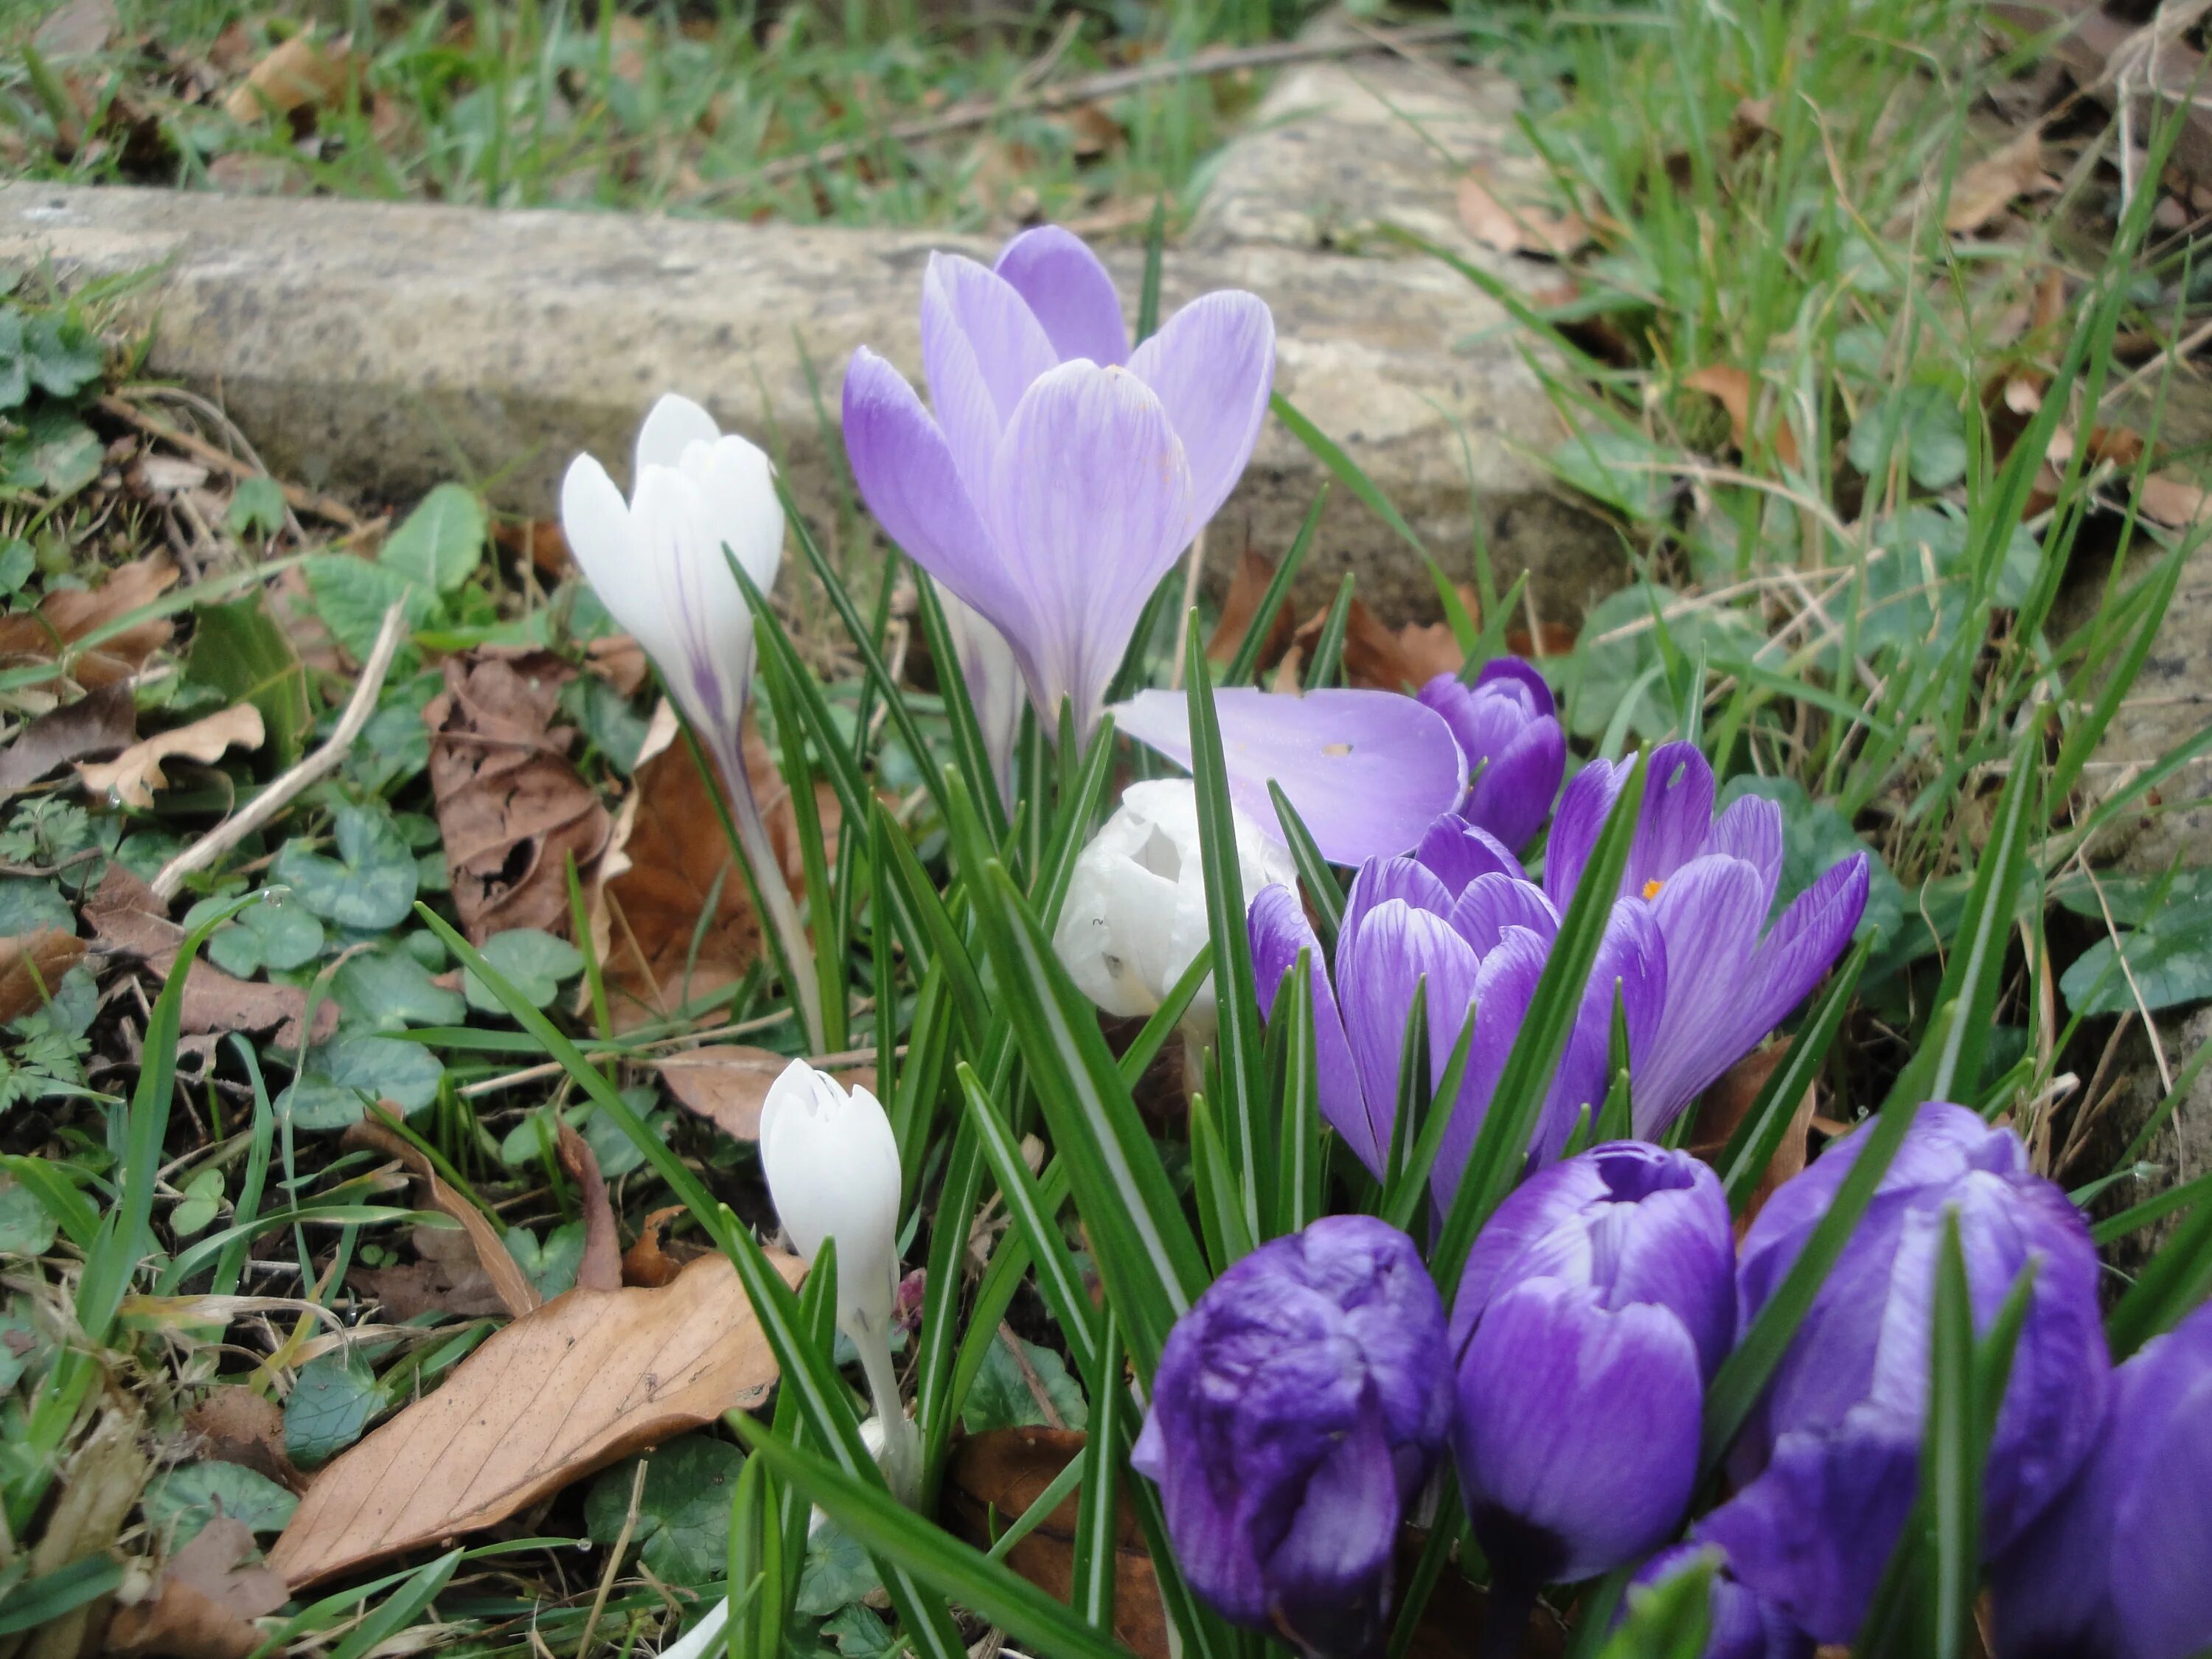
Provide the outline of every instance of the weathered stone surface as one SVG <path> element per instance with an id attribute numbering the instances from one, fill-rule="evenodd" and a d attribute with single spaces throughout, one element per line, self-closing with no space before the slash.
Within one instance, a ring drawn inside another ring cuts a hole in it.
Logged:
<path id="1" fill-rule="evenodd" d="M 621 458 L 647 400 L 665 389 L 685 390 L 778 453 L 802 502 L 826 505 L 838 475 L 821 428 L 810 370 L 833 422 L 844 360 L 863 341 L 918 375 L 918 288 L 927 252 L 940 246 L 990 258 L 989 245 L 942 234 L 409 204 L 225 198 L 209 194 L 0 185 L 0 264 L 50 264 L 68 278 L 160 267 L 144 297 L 158 320 L 149 369 L 217 395 L 272 465 L 317 485 L 400 499 L 456 474 L 487 480 L 501 506 L 550 514 L 559 471 L 579 448 Z M 1317 226 L 1354 194 L 1351 161 L 1378 168 L 1368 197 L 1427 234 L 1449 233 L 1454 170 L 1416 137 L 1405 149 L 1375 118 L 1374 88 L 1458 146 L 1498 141 L 1510 96 L 1500 82 L 1375 59 L 1286 77 L 1267 119 L 1224 156 L 1221 209 L 1165 261 L 1164 307 L 1223 285 L 1254 289 L 1275 309 L 1280 343 L 1278 388 L 1333 435 L 1416 527 L 1455 579 L 1467 578 L 1476 501 L 1502 580 L 1531 567 L 1547 614 L 1571 613 L 1620 578 L 1610 532 L 1561 498 L 1527 454 L 1551 448 L 1561 429 L 1499 307 L 1437 261 L 1316 252 L 1316 235 L 1263 210 L 1270 190 Z M 1338 489 L 1306 573 L 1308 597 L 1332 592 L 1342 569 L 1357 567 L 1368 600 L 1413 616 L 1435 609 L 1428 572 L 1394 532 Z M 1216 522 L 1209 568 L 1224 572 L 1240 540 L 1272 556 L 1288 544 L 1324 474 L 1291 434 L 1271 422 L 1244 484 Z M 1127 295 L 1137 292 L 1141 253 L 1127 248 L 1107 254 Z"/>

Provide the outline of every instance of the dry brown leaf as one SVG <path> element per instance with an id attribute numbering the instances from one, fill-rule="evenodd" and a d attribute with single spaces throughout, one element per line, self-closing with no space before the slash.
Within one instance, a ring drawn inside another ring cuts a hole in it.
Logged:
<path id="1" fill-rule="evenodd" d="M 1019 1426 L 969 1436 L 953 1454 L 949 1510 L 953 1529 L 980 1546 L 989 1543 L 991 1511 L 1001 1518 L 1022 1515 L 1083 1449 L 1086 1437 L 1080 1431 Z M 1129 1502 L 1118 1505 L 1113 1635 L 1142 1659 L 1166 1659 L 1171 1650 L 1155 1571 Z M 1006 1555 L 1007 1565 L 1021 1576 L 1063 1601 L 1070 1599 L 1073 1580 L 1076 1499 L 1073 1495 Z"/>
<path id="2" fill-rule="evenodd" d="M 1218 620 L 1206 644 L 1207 659 L 1218 665 L 1226 665 L 1235 659 L 1244 642 L 1273 574 L 1273 567 L 1249 546 L 1241 553 L 1237 571 L 1224 595 Z M 1289 643 L 1295 629 L 1287 608 L 1279 607 L 1255 662 L 1264 665 L 1275 660 Z"/>
<path id="3" fill-rule="evenodd" d="M 1709 1088 L 1698 1108 L 1696 1127 L 1698 1143 L 1690 1148 L 1692 1154 L 1715 1165 L 1773 1073 L 1789 1053 L 1790 1040 L 1784 1036 L 1739 1060 Z M 1815 1108 L 1815 1091 L 1809 1085 L 1792 1115 L 1791 1122 L 1735 1224 L 1739 1240 L 1774 1190 L 1804 1169 L 1809 1152 L 1808 1137 Z"/>
<path id="4" fill-rule="evenodd" d="M 567 757 L 574 732 L 552 726 L 561 688 L 574 671 L 550 653 L 483 648 L 447 659 L 444 666 L 445 688 L 423 711 L 432 738 L 429 772 L 456 908 L 471 941 L 480 945 L 494 933 L 525 927 L 565 935 L 570 921 L 565 869 L 570 855 L 585 874 L 606 845 L 612 821 L 599 798 Z"/>
<path id="5" fill-rule="evenodd" d="M 307 992 L 295 986 L 240 981 L 204 960 L 196 963 L 188 975 L 179 1012 L 181 1030 L 187 1035 L 234 1032 L 272 1033 L 270 1040 L 277 1048 L 297 1049 L 301 1038 L 301 1023 L 307 1016 Z M 103 949 L 142 957 L 153 971 L 166 978 L 173 966 L 185 931 L 167 919 L 166 907 L 143 879 L 117 861 L 111 863 L 100 887 L 86 902 L 82 912 Z M 316 1006 L 311 1038 L 319 1042 L 335 1031 L 339 1011 L 334 1000 L 325 996 Z"/>
<path id="6" fill-rule="evenodd" d="M 114 35 L 118 23 L 114 0 L 71 0 L 41 22 L 33 39 L 38 52 L 50 61 L 91 54 L 106 49 Z"/>
<path id="7" fill-rule="evenodd" d="M 246 1385 L 218 1386 L 185 1413 L 184 1425 L 204 1457 L 251 1468 L 295 1492 L 304 1487 L 307 1479 L 290 1461 L 286 1443 L 283 1407 Z"/>
<path id="8" fill-rule="evenodd" d="M 1394 631 L 1386 626 L 1356 597 L 1349 607 L 1340 660 L 1345 683 L 1354 687 L 1401 691 L 1417 687 L 1440 673 L 1456 673 L 1464 661 L 1447 626 L 1420 626 L 1410 624 Z M 1310 656 L 1317 644 L 1328 613 L 1324 610 L 1318 611 L 1297 629 L 1293 641 L 1301 657 Z M 1462 596 L 1473 612 L 1472 596 L 1462 590 Z"/>
<path id="9" fill-rule="evenodd" d="M 2033 126 L 1999 149 L 1966 167 L 1954 182 L 1944 220 L 1945 229 L 1956 235 L 1984 229 L 2021 197 L 2054 193 L 2059 182 L 2044 171 L 2040 130 Z"/>
<path id="10" fill-rule="evenodd" d="M 1720 400 L 1729 418 L 1732 441 L 1739 452 L 1748 453 L 1751 447 L 1750 435 L 1753 382 L 1747 370 L 1726 366 L 1711 366 L 1683 377 L 1684 387 L 1711 395 Z M 1799 451 L 1789 423 L 1778 414 L 1768 438 L 1776 459 L 1785 468 L 1793 469 L 1799 465 Z"/>
<path id="11" fill-rule="evenodd" d="M 64 764 L 89 757 L 113 753 L 129 745 L 136 737 L 134 700 L 129 686 L 118 684 L 101 688 L 40 716 L 22 727 L 0 756 L 0 798 L 28 786 Z"/>
<path id="12" fill-rule="evenodd" d="M 577 1287 L 592 1291 L 614 1291 L 623 1286 L 622 1255 L 607 1187 L 591 1147 L 562 1115 L 556 1114 L 559 1164 L 579 1188 L 579 1202 L 586 1233 L 584 1250 L 576 1277 Z"/>
<path id="13" fill-rule="evenodd" d="M 2145 478 L 2137 502 L 2142 514 L 2169 528 L 2186 528 L 2212 520 L 2212 495 L 2198 486 L 2166 474 L 2152 474 Z"/>
<path id="14" fill-rule="evenodd" d="M 386 1124 L 370 1115 L 348 1128 L 340 1143 L 348 1149 L 365 1148 L 402 1163 L 422 1186 L 427 1205 L 458 1222 L 472 1254 L 507 1312 L 519 1317 L 540 1305 L 544 1298 L 512 1257 L 501 1234 L 477 1206 L 441 1178 L 427 1155 Z"/>
<path id="15" fill-rule="evenodd" d="M 712 1045 L 667 1056 L 659 1062 L 662 1078 L 678 1103 L 734 1139 L 748 1141 L 757 1139 L 759 1115 L 770 1085 L 792 1062 L 790 1056 L 746 1045 Z M 831 1074 L 844 1086 L 876 1090 L 876 1074 L 873 1066 L 857 1066 L 835 1069 Z"/>
<path id="16" fill-rule="evenodd" d="M 77 763 L 77 771 L 88 791 L 132 808 L 150 809 L 155 791 L 168 787 L 162 763 L 180 757 L 209 764 L 232 748 L 258 749 L 264 739 L 264 720 L 258 708 L 250 702 L 241 702 L 183 726 L 158 733 L 130 746 L 111 762 Z"/>
<path id="17" fill-rule="evenodd" d="M 60 929 L 46 929 L 0 939 L 0 1025 L 40 1008 L 59 987 L 62 976 L 84 956 L 88 942 Z"/>
<path id="18" fill-rule="evenodd" d="M 571 572 L 573 562 L 565 536 L 557 521 L 548 520 L 516 520 L 501 518 L 495 522 L 492 531 L 494 542 L 504 551 L 534 568 L 540 574 L 556 580 Z"/>
<path id="19" fill-rule="evenodd" d="M 52 659 L 87 635 L 158 599 L 179 578 L 178 568 L 165 550 L 117 568 L 96 590 L 65 590 L 48 595 L 37 611 L 0 618 L 0 658 L 25 657 Z M 173 624 L 166 618 L 155 618 L 126 628 L 78 656 L 71 665 L 72 678 L 88 690 L 112 684 L 137 672 L 149 656 L 173 638 Z"/>
<path id="20" fill-rule="evenodd" d="M 506 1316 L 513 1312 L 464 1232 L 422 1225 L 413 1230 L 410 1238 L 417 1260 L 380 1269 L 355 1266 L 348 1268 L 347 1284 L 381 1304 L 386 1320 L 400 1323 L 429 1311 L 465 1317 Z"/>
<path id="21" fill-rule="evenodd" d="M 407 1407 L 326 1467 L 312 1483 L 269 1559 L 295 1589 L 426 1545 L 491 1526 L 574 1481 L 639 1449 L 763 1401 L 777 1374 L 775 1359 L 729 1259 L 720 1255 L 700 1258 L 663 1289 L 572 1290 L 492 1334 L 436 1390 Z M 772 1253 L 769 1259 L 794 1286 L 805 1272 L 798 1259 Z"/>
<path id="22" fill-rule="evenodd" d="M 1563 262 L 1592 238 L 1589 225 L 1575 211 L 1561 213 L 1543 207 L 1510 205 L 1497 197 L 1486 175 L 1478 168 L 1461 177 L 1457 194 L 1458 214 L 1463 226 L 1477 240 L 1501 252 L 1540 255 Z"/>
<path id="23" fill-rule="evenodd" d="M 264 1564 L 246 1565 L 253 1549 L 252 1533 L 244 1522 L 220 1515 L 209 1522 L 167 1562 L 149 1599 L 119 1609 L 109 1624 L 106 1651 L 120 1654 L 172 1656 L 172 1659 L 246 1659 L 265 1644 L 264 1633 L 250 1620 L 280 1608 L 289 1597 L 283 1577 Z"/>
<path id="24" fill-rule="evenodd" d="M 256 64 L 244 82 L 225 99 L 224 111 L 234 122 L 252 123 L 266 115 L 286 116 L 301 108 L 313 109 L 337 100 L 353 75 L 354 59 L 349 47 L 350 36 L 341 36 L 327 51 L 315 41 L 311 33 L 303 32 L 281 43 Z"/>
<path id="25" fill-rule="evenodd" d="M 643 651 L 632 636 L 625 634 L 604 636 L 592 641 L 586 647 L 586 666 L 625 697 L 632 696 L 642 688 L 648 676 L 650 665 Z"/>
<path id="26" fill-rule="evenodd" d="M 622 1278 L 626 1285 L 655 1287 L 670 1283 L 686 1264 L 707 1253 L 705 1247 L 695 1243 L 669 1241 L 665 1236 L 667 1226 L 687 1212 L 685 1206 L 677 1205 L 653 1211 L 646 1217 L 637 1239 L 622 1259 Z"/>

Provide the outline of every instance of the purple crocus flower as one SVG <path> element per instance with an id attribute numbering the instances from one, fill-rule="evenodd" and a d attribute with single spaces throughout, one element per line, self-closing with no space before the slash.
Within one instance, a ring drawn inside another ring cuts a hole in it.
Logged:
<path id="1" fill-rule="evenodd" d="M 2212 1646 L 2212 1306 L 2207 1304 L 2115 1370 L 2100 1437 L 2071 1486 L 1996 1565 L 1992 1584 L 1998 1659 L 2185 1659 Z"/>
<path id="2" fill-rule="evenodd" d="M 1760 796 L 1745 796 L 1714 818 L 1715 781 L 1710 765 L 1692 743 L 1671 743 L 1652 750 L 1642 810 L 1621 887 L 1621 903 L 1649 907 L 1665 944 L 1669 987 L 1651 1042 L 1637 1054 L 1632 1079 L 1635 1128 L 1639 1136 L 1657 1139 L 1694 1098 L 1764 1039 L 1817 983 L 1850 939 L 1866 903 L 1870 866 L 1863 852 L 1831 866 L 1768 926 L 1784 854 L 1779 805 Z M 1564 912 L 1632 764 L 1598 760 L 1575 775 L 1561 797 L 1546 852 L 1545 890 Z"/>
<path id="3" fill-rule="evenodd" d="M 2030 1174 L 2021 1142 L 1963 1107 L 1933 1102 L 1921 1107 L 1867 1214 L 1822 1286 L 1735 1453 L 1741 1491 L 1700 1524 L 1699 1536 L 1726 1549 L 1737 1577 L 1822 1642 L 1847 1642 L 1856 1631 L 1915 1498 L 1927 1395 L 1934 1285 L 1946 1213 L 1957 1216 L 1977 1330 L 1985 1331 L 2020 1273 L 2033 1268 L 2033 1286 L 1985 1468 L 1984 1535 L 1990 1552 L 2006 1549 L 2051 1503 L 2087 1456 L 2103 1413 L 2109 1367 L 2097 1304 L 2098 1265 L 2085 1219 L 2054 1184 Z M 1738 1272 L 1741 1318 L 1747 1328 L 1775 1292 L 1866 1141 L 1863 1130 L 1841 1139 L 1773 1195 L 1744 1237 Z"/>
<path id="4" fill-rule="evenodd" d="M 1466 788 L 1467 763 L 1446 721 L 1410 697 L 1390 691 L 1325 689 L 1298 696 L 1228 687 L 1213 692 L 1229 791 L 1242 811 L 1280 838 L 1269 781 L 1279 783 L 1325 860 L 1346 866 L 1407 852 L 1441 815 L 1450 812 Z M 1192 758 L 1186 693 L 1149 690 L 1112 708 L 1117 730 L 1188 768 Z"/>
<path id="5" fill-rule="evenodd" d="M 1689 1542 L 1662 1551 L 1638 1572 L 1628 1590 L 1627 1605 L 1632 1607 L 1640 1593 L 1662 1584 L 1703 1560 L 1713 1564 L 1709 1589 L 1709 1632 L 1701 1659 L 1809 1659 L 1815 1650 L 1813 1640 L 1732 1576 L 1723 1553 L 1712 1546 Z"/>
<path id="6" fill-rule="evenodd" d="M 1466 818 L 1517 851 L 1542 827 L 1559 793 L 1566 759 L 1565 740 L 1551 690 L 1535 668 L 1516 658 L 1500 658 L 1486 664 L 1471 687 L 1449 674 L 1432 678 L 1417 694 L 1421 702 L 1446 719 L 1466 756 L 1471 784 L 1460 810 Z"/>
<path id="7" fill-rule="evenodd" d="M 1229 1620 L 1284 1635 L 1309 1654 L 1363 1656 L 1376 1649 L 1390 1601 L 1390 1564 L 1404 1508 L 1426 1479 L 1443 1443 L 1449 1407 L 1443 1306 L 1410 1239 L 1375 1218 L 1347 1215 L 1316 1221 L 1300 1233 L 1268 1242 L 1233 1266 L 1202 1295 L 1169 1334 L 1131 1466 L 1161 1486 L 1169 1537 L 1188 1583 Z"/>
<path id="8" fill-rule="evenodd" d="M 1607 1143 L 1537 1173 L 1502 1204 L 1470 1253 L 1453 1305 L 1450 1330 L 1456 1385 L 1451 1441 L 1474 1531 L 1502 1589 L 1510 1592 L 1601 1573 L 1651 1551 L 1674 1532 L 1691 1498 L 1698 1467 L 1703 1388 L 1733 1335 L 1732 1234 L 1726 1200 L 1713 1171 L 1687 1154 L 1632 1141 Z"/>
<path id="9" fill-rule="evenodd" d="M 842 389 L 844 436 L 859 489 L 884 530 L 913 558 L 997 629 L 1012 648 L 1040 718 L 1054 732 L 1062 700 L 1073 702 L 1079 735 L 1088 738 L 1146 599 L 1177 555 L 1225 501 L 1249 459 L 1267 407 L 1273 366 L 1273 319 L 1256 296 L 1231 290 L 1206 295 L 1183 308 L 1133 353 L 1110 278 L 1091 250 L 1068 231 L 1046 226 L 1016 237 L 991 269 L 959 256 L 933 254 L 922 283 L 922 352 L 934 417 L 897 371 L 864 346 L 854 353 Z"/>
<path id="10" fill-rule="evenodd" d="M 1282 981 L 1302 948 L 1310 953 L 1320 1104 L 1324 1116 L 1370 1172 L 1382 1176 L 1391 1141 L 1406 1024 L 1417 987 L 1426 980 L 1431 1082 L 1439 1082 L 1471 1007 L 1475 1019 L 1469 1055 L 1431 1178 L 1437 1204 L 1448 1206 L 1474 1146 L 1497 1083 L 1530 1005 L 1559 922 L 1548 901 L 1497 840 L 1449 814 L 1434 823 L 1413 857 L 1370 860 L 1356 875 L 1346 904 L 1334 964 L 1327 964 L 1294 893 L 1263 890 L 1249 908 L 1249 939 L 1263 1014 L 1271 1014 Z M 1656 930 L 1644 913 L 1624 907 L 1611 921 L 1531 1146 L 1539 1162 L 1557 1156 L 1584 1104 L 1595 1109 L 1603 1097 L 1616 985 L 1629 1021 L 1632 1052 L 1650 1036 L 1668 973 Z"/>

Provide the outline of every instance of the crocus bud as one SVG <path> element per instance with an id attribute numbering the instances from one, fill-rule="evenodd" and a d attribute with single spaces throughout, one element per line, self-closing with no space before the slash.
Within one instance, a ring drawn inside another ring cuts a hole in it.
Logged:
<path id="1" fill-rule="evenodd" d="M 1740 1492 L 1701 1523 L 1698 1535 L 1725 1548 L 1738 1577 L 1821 1642 L 1847 1642 L 1859 1627 L 1917 1493 L 1930 1365 L 1931 1309 L 1947 1214 L 1956 1216 L 1977 1333 L 1984 1333 L 2020 1274 L 2033 1269 L 2032 1291 L 1984 1469 L 1983 1536 L 1987 1551 L 2003 1551 L 2047 1508 L 2083 1462 L 2102 1417 L 2110 1371 L 2097 1302 L 2098 1264 L 2084 1217 L 2057 1186 L 2030 1173 L 2021 1142 L 1960 1105 L 1922 1105 L 1869 1209 L 1819 1291 L 1733 1455 Z M 1771 1299 L 1865 1144 L 1863 1129 L 1841 1139 L 1773 1195 L 1745 1236 L 1737 1271 L 1741 1318 L 1747 1326 Z"/>
<path id="2" fill-rule="evenodd" d="M 1079 857 L 1055 937 L 1055 951 L 1079 987 L 1103 1011 L 1116 1017 L 1146 1016 L 1156 1010 L 1208 940 L 1208 921 L 1194 786 L 1186 779 L 1133 783 L 1124 792 L 1121 805 Z M 1240 811 L 1234 813 L 1240 877 L 1248 901 L 1267 885 L 1293 884 L 1297 873 L 1287 852 Z M 1191 1006 L 1194 1018 L 1210 1023 L 1216 1000 L 1210 975 Z"/>
<path id="3" fill-rule="evenodd" d="M 1355 1656 L 1376 1649 L 1390 1601 L 1390 1565 L 1404 1507 L 1425 1480 L 1443 1438 L 1449 1407 L 1443 1307 L 1417 1253 L 1405 1235 L 1370 1217 L 1324 1218 L 1243 1258 L 1204 1293 L 1170 1334 L 1131 1465 L 1161 1486 L 1169 1537 L 1188 1583 L 1229 1620 L 1279 1633 L 1310 1654 Z"/>
<path id="4" fill-rule="evenodd" d="M 2071 1485 L 1995 1568 L 1992 1583 L 1998 1659 L 2185 1659 L 2212 1647 L 2212 1305 L 2205 1305 L 2116 1369 L 2100 1437 Z"/>
<path id="5" fill-rule="evenodd" d="M 1815 1649 L 1812 1639 L 1731 1576 L 1723 1553 L 1715 1547 L 1690 1543 L 1663 1550 L 1638 1572 L 1627 1592 L 1626 1607 L 1633 1608 L 1639 1596 L 1665 1583 L 1702 1561 L 1712 1565 L 1708 1595 L 1709 1629 L 1701 1659 L 1809 1659 Z"/>
<path id="6" fill-rule="evenodd" d="M 1724 1197 L 1713 1171 L 1688 1155 L 1637 1142 L 1608 1143 L 1538 1173 L 1501 1205 L 1470 1254 L 1452 1310 L 1451 1337 L 1456 1376 L 1452 1442 L 1475 1534 L 1503 1585 L 1522 1589 L 1601 1573 L 1650 1552 L 1673 1534 L 1691 1498 L 1698 1465 L 1703 1384 L 1727 1348 L 1734 1320 L 1730 1223 Z"/>
<path id="7" fill-rule="evenodd" d="M 912 1429 L 905 1418 L 888 1344 L 899 1269 L 897 1239 L 902 1180 L 896 1139 L 879 1102 L 865 1088 L 847 1089 L 803 1060 L 793 1060 L 771 1086 L 760 1114 L 758 1145 L 771 1199 L 797 1253 L 811 1263 L 827 1238 L 836 1241 L 838 1325 L 859 1352 L 885 1437 L 884 1461 L 895 1492 L 911 1502 L 916 1472 Z"/>
<path id="8" fill-rule="evenodd" d="M 1467 820 L 1516 850 L 1525 844 L 1548 818 L 1565 769 L 1566 747 L 1552 692 L 1537 671 L 1516 658 L 1501 658 L 1486 664 L 1471 687 L 1448 674 L 1431 678 L 1416 695 L 1449 724 L 1468 760 L 1469 788 L 1459 810 Z"/>

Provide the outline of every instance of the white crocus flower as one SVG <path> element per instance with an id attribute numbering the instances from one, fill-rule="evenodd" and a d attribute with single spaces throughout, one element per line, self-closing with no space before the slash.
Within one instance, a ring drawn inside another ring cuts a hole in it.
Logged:
<path id="1" fill-rule="evenodd" d="M 793 1060 L 772 1085 L 762 1109 L 757 1143 L 771 1197 L 794 1249 L 811 1263 L 829 1238 L 836 1241 L 837 1325 L 858 1350 L 883 1434 L 881 1461 L 895 1496 L 910 1505 L 919 1495 L 920 1443 L 902 1403 L 888 1340 L 899 1270 L 897 1238 L 902 1182 L 897 1146 L 889 1121 L 876 1097 L 864 1088 L 846 1089 L 803 1060 Z"/>
<path id="2" fill-rule="evenodd" d="M 796 982 L 793 988 L 812 1042 L 823 1042 L 819 996 L 809 945 L 745 769 L 742 732 L 756 653 L 752 614 L 726 561 L 726 547 L 763 594 L 773 586 L 781 561 L 785 521 L 767 455 L 741 436 L 722 434 L 708 411 L 685 398 L 668 393 L 653 404 L 638 434 L 631 496 L 626 502 L 600 462 L 587 453 L 574 458 L 562 489 L 562 526 L 574 560 L 609 612 L 656 664 L 671 693 L 718 764 L 729 790 L 735 823 Z"/>
<path id="3" fill-rule="evenodd" d="M 1110 1016 L 1137 1017 L 1154 1012 L 1208 940 L 1208 921 L 1194 786 L 1186 779 L 1133 783 L 1124 793 L 1121 806 L 1079 855 L 1054 939 L 1055 951 L 1079 988 Z M 1296 872 L 1287 851 L 1242 811 L 1234 813 L 1240 876 L 1246 903 L 1267 884 L 1295 885 Z M 1210 1030 L 1217 1003 L 1211 975 L 1193 1000 L 1185 1024 Z"/>

